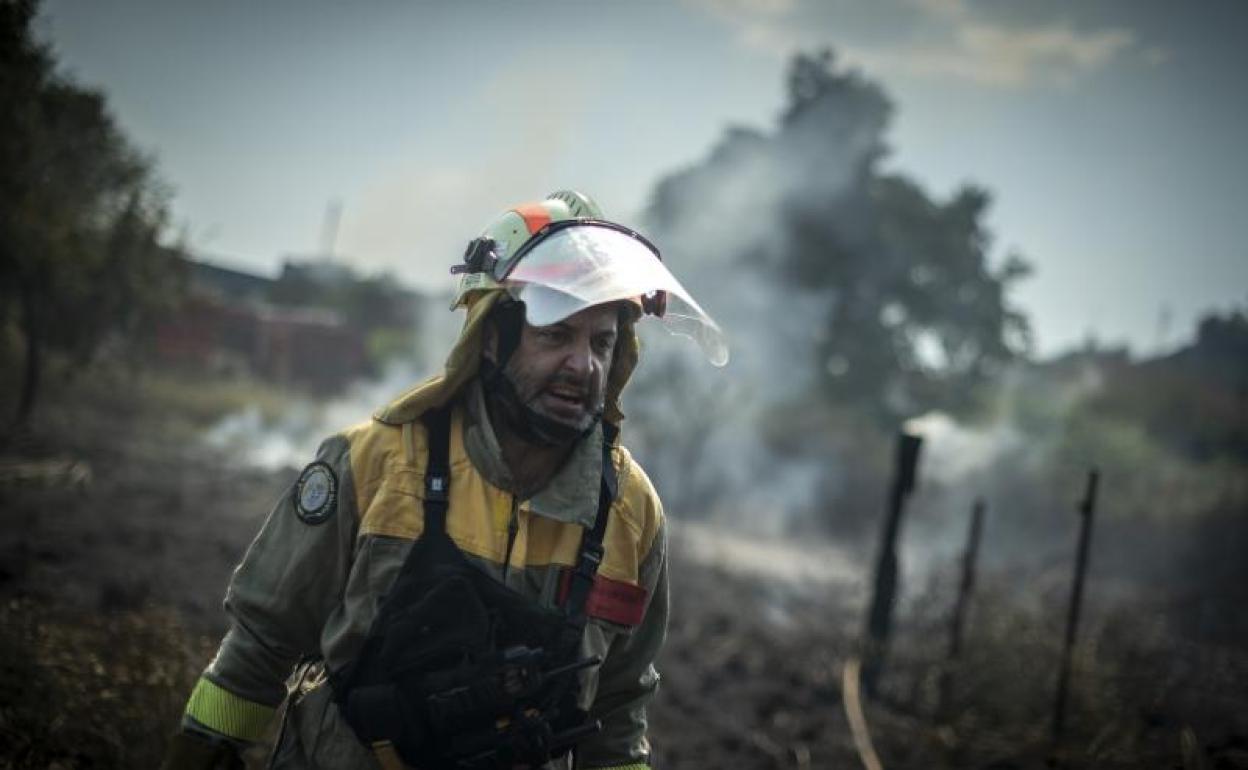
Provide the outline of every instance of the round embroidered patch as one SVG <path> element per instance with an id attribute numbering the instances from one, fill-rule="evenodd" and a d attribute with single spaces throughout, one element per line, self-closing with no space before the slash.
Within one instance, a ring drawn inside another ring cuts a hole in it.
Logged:
<path id="1" fill-rule="evenodd" d="M 322 523 L 332 516 L 336 509 L 338 481 L 331 467 L 326 463 L 318 461 L 307 466 L 302 472 L 294 489 L 294 499 L 297 516 L 306 524 L 313 525 Z"/>

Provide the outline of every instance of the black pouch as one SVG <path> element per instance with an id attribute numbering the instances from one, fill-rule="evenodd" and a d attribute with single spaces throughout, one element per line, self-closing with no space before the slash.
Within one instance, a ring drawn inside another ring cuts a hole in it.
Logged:
<path id="1" fill-rule="evenodd" d="M 492 648 L 492 622 L 491 617 L 469 579 L 456 575 L 436 585 L 409 605 L 396 601 L 401 608 L 391 614 L 381 613 L 387 620 L 380 636 L 381 644 L 378 654 L 388 675 L 402 679 L 414 672 L 453 668 L 459 665 L 473 662 Z"/>
<path id="2" fill-rule="evenodd" d="M 335 695 L 345 718 L 366 745 L 390 744 L 403 760 L 419 770 L 509 768 L 518 764 L 537 765 L 569 751 L 574 742 L 600 729 L 578 705 L 579 669 L 598 661 L 576 661 L 584 624 L 583 595 L 560 610 L 543 607 L 513 591 L 470 563 L 445 530 L 448 479 L 446 454 L 449 414 L 443 411 L 430 417 L 430 457 L 426 473 L 425 530 L 410 550 L 375 619 L 359 655 L 342 677 L 333 677 Z M 601 556 L 601 540 L 614 483 L 613 474 L 600 502 L 599 520 L 581 547 L 589 582 Z"/>

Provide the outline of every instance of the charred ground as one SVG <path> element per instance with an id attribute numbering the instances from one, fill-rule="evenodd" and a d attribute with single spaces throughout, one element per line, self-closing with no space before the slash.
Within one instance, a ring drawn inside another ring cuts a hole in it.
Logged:
<path id="1" fill-rule="evenodd" d="M 0 766 L 20 768 L 154 767 L 177 723 L 186 695 L 226 625 L 219 603 L 230 572 L 294 470 L 252 472 L 194 439 L 216 412 L 233 406 L 227 387 L 205 402 L 199 388 L 173 378 L 115 379 L 60 386 L 34 429 L 6 445 L 0 561 Z M 661 665 L 665 680 L 651 719 L 659 767 L 854 767 L 859 763 L 843 712 L 840 676 L 843 664 L 854 652 L 863 595 L 861 584 L 831 581 L 783 582 L 708 563 L 687 546 L 693 532 L 675 531 L 673 625 Z M 954 669 L 953 699 L 942 709 L 938 695 L 954 570 L 933 569 L 926 587 L 905 600 L 880 698 L 865 709 L 885 767 L 1043 767 L 1054 758 L 1047 731 L 1066 586 L 1060 574 L 1043 574 L 1024 590 L 1003 570 L 985 573 L 975 598 L 964 656 Z M 1248 668 L 1239 626 L 1206 636 L 1182 631 L 1191 597 L 1153 589 L 1149 601 L 1133 591 L 1120 601 L 1106 600 L 1090 615 L 1076 659 L 1071 728 L 1059 758 L 1071 767 L 1248 767 L 1245 682 Z"/>

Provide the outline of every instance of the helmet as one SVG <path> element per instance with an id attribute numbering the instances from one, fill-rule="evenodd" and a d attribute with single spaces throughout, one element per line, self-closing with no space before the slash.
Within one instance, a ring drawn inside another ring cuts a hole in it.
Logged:
<path id="1" fill-rule="evenodd" d="M 628 302 L 637 318 L 647 313 L 660 318 L 670 331 L 696 340 L 714 365 L 723 366 L 728 360 L 728 348 L 719 327 L 666 268 L 656 247 L 635 231 L 604 219 L 600 207 L 586 194 L 561 189 L 540 202 L 516 206 L 495 219 L 480 236 L 469 243 L 461 263 L 451 270 L 461 276 L 452 307 L 471 306 L 480 295 L 504 289 L 511 297 L 524 303 L 526 321 L 535 326 L 551 325 L 587 307 L 612 302 Z"/>
<path id="2" fill-rule="evenodd" d="M 450 271 L 460 276 L 452 305 L 452 310 L 467 305 L 481 292 L 502 288 L 495 276 L 494 266 L 516 254 L 544 227 L 550 223 L 579 219 L 603 219 L 603 211 L 589 195 L 569 190 L 560 190 L 549 194 L 543 201 L 515 206 L 494 219 L 477 238 L 469 242 L 463 258 L 463 264 L 454 266 Z"/>

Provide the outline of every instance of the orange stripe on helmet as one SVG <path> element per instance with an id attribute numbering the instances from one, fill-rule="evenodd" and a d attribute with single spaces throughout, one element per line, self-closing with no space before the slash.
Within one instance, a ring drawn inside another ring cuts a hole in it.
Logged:
<path id="1" fill-rule="evenodd" d="M 530 235 L 534 234 L 543 227 L 551 222 L 551 216 L 545 207 L 539 204 L 523 204 L 512 209 L 523 218 Z"/>

